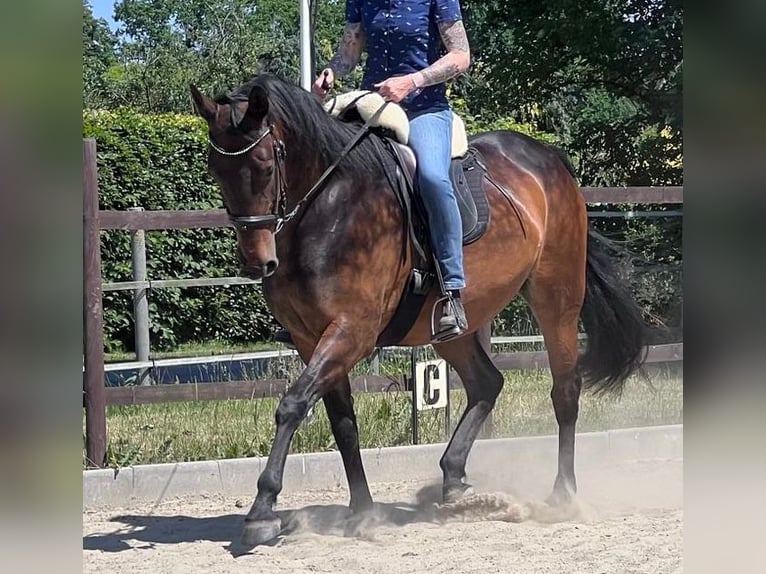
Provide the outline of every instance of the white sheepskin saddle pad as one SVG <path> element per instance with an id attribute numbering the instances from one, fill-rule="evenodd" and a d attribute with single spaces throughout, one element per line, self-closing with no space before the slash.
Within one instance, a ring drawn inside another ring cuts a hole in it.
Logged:
<path id="1" fill-rule="evenodd" d="M 334 97 L 325 102 L 324 107 L 326 111 L 336 118 L 350 106 L 355 106 L 362 120 L 366 122 L 375 114 L 385 101 L 381 95 L 376 92 L 368 91 L 352 91 Z M 371 126 L 387 129 L 393 132 L 399 142 L 406 145 L 409 137 L 409 122 L 407 116 L 402 107 L 397 104 L 390 102 L 378 118 Z M 462 157 L 467 153 L 468 147 L 467 136 L 463 120 L 453 112 L 452 133 L 452 158 Z"/>

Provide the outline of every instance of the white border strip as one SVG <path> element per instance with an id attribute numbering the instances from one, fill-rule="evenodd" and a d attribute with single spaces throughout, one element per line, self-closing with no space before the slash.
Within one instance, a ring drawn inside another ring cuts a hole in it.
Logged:
<path id="1" fill-rule="evenodd" d="M 256 488 L 256 482 L 266 457 L 137 466 L 124 468 L 83 471 L 83 510 L 97 510 L 127 506 L 137 503 L 152 503 L 180 496 L 254 496 Z M 683 459 L 683 425 L 623 429 L 577 434 L 577 456 L 590 461 L 615 463 L 639 460 Z M 439 479 L 441 475 L 438 462 L 447 444 L 434 444 L 362 450 L 362 455 L 368 480 L 371 484 L 407 480 L 424 480 Z M 328 489 L 347 486 L 340 455 L 336 452 L 288 455 L 283 484 L 284 490 L 291 491 Z M 557 436 L 541 436 L 476 441 L 472 452 L 487 457 L 515 458 L 521 466 L 527 460 L 546 460 L 556 469 Z M 471 463 L 469 458 L 468 471 L 470 475 Z"/>

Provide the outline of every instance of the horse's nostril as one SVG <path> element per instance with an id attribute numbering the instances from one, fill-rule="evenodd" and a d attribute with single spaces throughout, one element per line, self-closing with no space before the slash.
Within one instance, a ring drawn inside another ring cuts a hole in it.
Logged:
<path id="1" fill-rule="evenodd" d="M 263 267 L 263 276 L 268 277 L 274 274 L 278 267 L 278 260 L 269 260 Z"/>

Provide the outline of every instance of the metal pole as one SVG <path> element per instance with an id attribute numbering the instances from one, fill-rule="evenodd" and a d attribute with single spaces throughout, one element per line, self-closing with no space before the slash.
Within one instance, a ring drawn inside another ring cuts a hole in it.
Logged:
<path id="1" fill-rule="evenodd" d="M 96 143 L 94 139 L 84 139 L 83 144 L 83 234 L 84 306 L 83 310 L 84 330 L 84 404 L 86 416 L 86 446 L 87 466 L 103 467 L 105 463 L 106 445 L 106 400 L 104 370 L 104 353 L 101 280 L 100 232 L 98 218 L 98 184 Z"/>
<path id="2" fill-rule="evenodd" d="M 136 361 L 149 361 L 150 344 L 148 291 L 144 286 L 133 290 L 133 305 L 135 329 L 134 337 L 135 343 Z M 145 231 L 140 229 L 131 231 L 131 245 L 132 273 L 134 281 L 147 281 L 147 275 Z M 145 385 L 152 384 L 149 375 L 149 369 L 140 369 L 139 374 L 140 384 Z M 132 207 L 127 210 L 137 212 L 144 211 L 143 207 Z"/>
<path id="3" fill-rule="evenodd" d="M 445 411 L 445 439 L 449 441 L 451 430 L 451 402 L 450 379 L 450 367 L 447 363 L 446 376 L 446 399 L 447 401 Z"/>
<path id="4" fill-rule="evenodd" d="M 311 45 L 310 22 L 310 0 L 300 0 L 300 35 L 301 69 L 300 73 L 301 81 L 301 85 L 305 90 L 310 90 L 313 82 L 311 75 Z"/>
<path id="5" fill-rule="evenodd" d="M 415 382 L 416 371 L 417 351 L 417 347 L 412 347 L 411 352 L 411 365 L 410 378 L 412 402 L 412 444 L 415 445 L 419 444 L 419 425 L 417 405 L 417 390 Z"/>

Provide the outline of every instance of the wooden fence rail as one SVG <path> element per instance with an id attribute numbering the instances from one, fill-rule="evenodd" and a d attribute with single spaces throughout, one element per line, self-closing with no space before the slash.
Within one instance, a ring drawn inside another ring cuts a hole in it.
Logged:
<path id="1" fill-rule="evenodd" d="M 106 405 L 136 405 L 204 400 L 229 400 L 280 397 L 286 390 L 290 381 L 286 379 L 261 379 L 249 381 L 236 381 L 212 383 L 188 383 L 147 386 L 132 385 L 128 386 L 106 388 Z M 365 393 L 399 391 L 411 391 L 411 377 L 403 374 L 398 376 L 370 375 L 356 377 L 351 380 L 352 393 Z M 548 356 L 546 352 L 516 352 L 493 354 L 492 359 L 498 368 L 505 371 L 540 369 L 548 367 Z M 675 362 L 683 360 L 683 343 L 649 346 L 646 364 Z M 449 381 L 450 390 L 462 388 L 462 384 L 458 375 L 452 371 Z"/>
<path id="2" fill-rule="evenodd" d="M 105 409 L 107 404 L 140 404 L 188 400 L 209 400 L 276 396 L 283 392 L 289 382 L 282 380 L 270 380 L 112 388 L 105 388 L 101 263 L 99 234 L 101 230 L 161 230 L 229 227 L 229 222 L 225 210 L 98 211 L 99 198 L 95 139 L 84 139 L 83 143 L 84 305 L 84 373 L 83 400 L 86 416 L 86 455 L 90 466 L 103 467 L 107 445 Z M 683 187 L 645 187 L 597 188 L 583 187 L 582 192 L 588 204 L 683 204 Z M 495 361 L 499 369 L 541 368 L 547 365 L 546 353 L 533 352 L 496 355 Z M 396 388 L 399 382 L 386 377 L 372 376 L 354 379 L 355 392 L 378 392 Z M 682 345 L 664 345 L 650 350 L 649 362 L 682 360 Z M 181 287 L 186 280 L 133 281 L 127 286 L 117 283 L 104 285 L 109 290 L 145 288 L 150 286 Z M 230 278 L 192 280 L 208 285 L 228 282 Z"/>
<path id="3" fill-rule="evenodd" d="M 115 211 L 103 210 L 98 213 L 99 227 L 103 230 L 158 230 L 229 227 L 230 223 L 224 210 L 219 209 L 211 210 L 165 210 L 143 211 Z M 601 188 L 583 187 L 582 191 L 587 204 L 683 204 L 683 187 L 609 187 Z"/>

